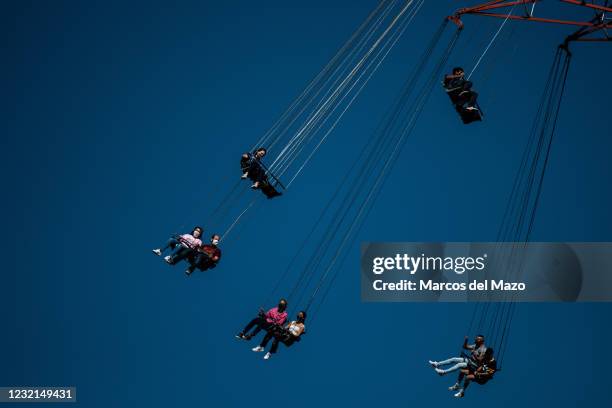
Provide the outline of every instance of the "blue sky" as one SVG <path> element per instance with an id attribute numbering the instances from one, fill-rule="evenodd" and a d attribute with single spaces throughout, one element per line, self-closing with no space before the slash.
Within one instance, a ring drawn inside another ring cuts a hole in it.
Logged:
<path id="1" fill-rule="evenodd" d="M 369 304 L 359 302 L 358 248 L 360 241 L 493 241 L 555 48 L 568 32 L 568 27 L 509 23 L 473 77 L 487 118 L 483 123 L 462 126 L 443 91 L 435 91 L 362 231 L 350 248 L 352 252 L 304 341 L 267 362 L 233 337 L 261 304 L 308 232 L 350 162 L 352 152 L 371 135 L 442 18 L 452 10 L 470 2 L 428 1 L 386 62 L 303 174 L 282 198 L 261 203 L 224 246 L 224 258 L 216 270 L 186 279 L 181 268 L 170 268 L 149 252 L 176 230 L 207 222 L 220 197 L 210 191 L 230 174 L 238 175 L 237 160 L 269 127 L 375 6 L 375 1 L 247 2 L 68 2 L 12 2 L 1 18 L 6 63 L 2 68 L 6 91 L 2 170 L 6 196 L 3 246 L 7 249 L 1 295 L 5 317 L 4 356 L 0 385 L 77 385 L 80 406 L 265 406 L 291 401 L 292 406 L 455 404 L 445 388 L 453 381 L 434 376 L 425 361 L 455 354 L 465 334 L 473 306 L 450 304 Z M 611 241 L 611 147 L 606 86 L 612 54 L 609 44 L 576 44 L 574 58 L 533 236 L 533 241 Z M 531 304 L 518 306 L 503 370 L 490 385 L 472 388 L 466 401 L 504 406 L 547 404 L 568 407 L 604 402 L 612 381 L 599 352 L 608 345 L 610 304 Z M 449 65 L 472 67 L 501 21 L 465 17 L 466 29 Z M 576 8 L 546 1 L 536 9 L 567 18 Z"/>

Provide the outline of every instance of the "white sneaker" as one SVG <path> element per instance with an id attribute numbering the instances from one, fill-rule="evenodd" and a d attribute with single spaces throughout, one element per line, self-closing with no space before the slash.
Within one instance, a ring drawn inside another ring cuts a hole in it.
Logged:
<path id="1" fill-rule="evenodd" d="M 171 264 L 172 263 L 171 258 L 171 256 L 165 256 L 164 259 L 168 264 Z"/>
<path id="2" fill-rule="evenodd" d="M 464 390 L 462 389 L 460 389 L 459 392 L 458 392 L 455 394 L 454 395 L 455 398 L 460 398 L 464 397 Z"/>
<path id="3" fill-rule="evenodd" d="M 430 361 L 428 361 L 431 366 L 435 368 L 438 368 L 439 364 L 438 362 L 429 360 Z"/>
<path id="4" fill-rule="evenodd" d="M 445 375 L 446 374 L 444 370 L 437 368 L 435 368 L 435 371 L 441 376 Z"/>
<path id="5" fill-rule="evenodd" d="M 248 172 L 244 173 L 243 174 L 241 177 L 241 179 L 246 179 L 248 176 Z"/>
<path id="6" fill-rule="evenodd" d="M 152 251 L 155 255 L 160 256 L 161 256 L 162 252 L 161 253 L 161 249 L 155 249 Z"/>
<path id="7" fill-rule="evenodd" d="M 460 387 L 459 383 L 455 383 L 455 384 L 449 387 L 448 389 L 451 391 L 455 391 L 460 389 Z"/>
<path id="8" fill-rule="evenodd" d="M 251 349 L 253 350 L 251 351 L 256 352 L 263 352 L 264 350 L 264 348 L 260 346 L 257 346 Z"/>
<path id="9" fill-rule="evenodd" d="M 263 359 L 264 357 L 264 360 L 266 360 L 270 359 L 271 355 L 271 354 L 272 353 L 268 352 L 264 355 Z"/>
<path id="10" fill-rule="evenodd" d="M 475 107 L 473 106 L 470 106 L 466 107 L 466 110 L 479 110 Z"/>

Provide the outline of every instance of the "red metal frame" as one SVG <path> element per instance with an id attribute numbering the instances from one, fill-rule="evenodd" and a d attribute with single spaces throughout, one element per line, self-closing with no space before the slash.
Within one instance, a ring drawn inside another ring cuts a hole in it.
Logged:
<path id="1" fill-rule="evenodd" d="M 543 0 L 494 0 L 474 6 L 459 9 L 452 15 L 447 18 L 454 22 L 459 28 L 463 28 L 463 23 L 461 17 L 466 14 L 524 21 L 576 26 L 580 28 L 566 39 L 566 44 L 571 41 L 612 41 L 612 36 L 608 34 L 607 29 L 612 30 L 612 21 L 608 22 L 604 21 L 604 13 L 608 12 L 612 13 L 612 8 L 607 6 L 608 2 L 604 5 L 589 3 L 579 0 L 560 0 L 561 2 L 570 4 L 595 10 L 598 14 L 590 21 L 581 21 L 563 20 L 551 18 L 536 17 L 529 15 L 510 15 L 496 12 L 502 9 L 519 5 L 527 5 L 539 3 Z M 604 36 L 593 38 L 583 38 L 596 32 L 602 32 Z"/>
<path id="2" fill-rule="evenodd" d="M 600 11 L 611 12 L 612 12 L 612 8 L 610 7 L 603 6 L 590 3 L 587 3 L 583 1 L 575 0 L 560 0 L 560 1 L 571 4 L 582 6 L 589 8 L 595 9 Z"/>

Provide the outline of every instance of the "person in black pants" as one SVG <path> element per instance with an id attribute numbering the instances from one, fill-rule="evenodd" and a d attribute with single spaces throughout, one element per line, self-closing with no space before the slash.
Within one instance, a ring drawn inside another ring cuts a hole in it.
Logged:
<path id="1" fill-rule="evenodd" d="M 263 329 L 268 331 L 275 326 L 282 326 L 286 320 L 287 314 L 286 310 L 287 302 L 285 299 L 281 299 L 277 307 L 271 309 L 266 313 L 262 310 L 260 310 L 257 316 L 248 323 L 242 331 L 235 336 L 237 339 L 249 340 Z"/>
<path id="2" fill-rule="evenodd" d="M 305 328 L 306 311 L 300 311 L 297 315 L 296 320 L 292 321 L 285 327 L 277 325 L 270 329 L 260 344 L 260 345 L 251 350 L 255 352 L 260 352 L 264 351 L 267 344 L 272 338 L 273 340 L 272 345 L 269 352 L 264 355 L 264 359 L 268 360 L 271 356 L 277 352 L 280 341 L 288 347 L 289 347 L 295 343 L 295 342 L 300 340 L 300 336 L 305 333 L 306 326 Z"/>
<path id="3" fill-rule="evenodd" d="M 453 69 L 452 74 L 446 75 L 444 79 L 444 86 L 455 104 L 459 106 L 467 105 L 465 109 L 470 110 L 475 110 L 477 101 L 478 93 L 472 90 L 473 83 L 470 81 L 465 79 L 465 72 L 460 66 Z"/>
<path id="4" fill-rule="evenodd" d="M 242 155 L 241 162 L 242 178 L 249 178 L 253 183 L 252 188 L 256 189 L 260 187 L 260 184 L 265 183 L 267 180 L 265 171 L 260 162 L 267 153 L 266 149 L 262 147 L 258 149 L 253 153 L 245 153 Z"/>

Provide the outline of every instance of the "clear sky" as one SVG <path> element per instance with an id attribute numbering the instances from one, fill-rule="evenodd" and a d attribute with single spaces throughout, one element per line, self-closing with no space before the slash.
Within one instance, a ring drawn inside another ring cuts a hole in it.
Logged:
<path id="1" fill-rule="evenodd" d="M 443 17 L 468 1 L 428 1 L 384 65 L 302 175 L 283 197 L 261 203 L 223 247 L 224 259 L 216 270 L 186 278 L 181 267 L 171 268 L 150 253 L 172 233 L 201 223 L 212 234 L 207 218 L 222 196 L 213 190 L 218 181 L 239 176 L 238 156 L 263 134 L 376 5 L 376 1 L 269 1 L 264 2 L 148 1 L 108 1 L 6 2 L 1 18 L 3 91 L 2 174 L 5 196 L 3 230 L 5 255 L 0 296 L 4 312 L 3 358 L 0 385 L 76 385 L 80 404 L 87 407 L 182 406 L 229 407 L 289 404 L 293 407 L 327 406 L 416 405 L 446 406 L 455 402 L 446 388 L 453 379 L 436 377 L 426 362 L 456 354 L 466 332 L 473 306 L 460 304 L 369 304 L 360 302 L 358 248 L 361 241 L 494 241 L 554 50 L 571 28 L 509 22 L 473 77 L 487 120 L 468 126 L 462 125 L 442 90 L 435 90 L 362 231 L 349 249 L 352 253 L 304 340 L 266 362 L 233 336 L 258 309 L 306 235 L 347 168 L 354 148 L 363 145 L 383 116 Z M 577 44 L 533 235 L 533 241 L 612 241 L 609 83 L 612 44 Z M 472 386 L 464 403 L 487 403 L 502 407 L 549 405 L 572 407 L 608 402 L 612 378 L 606 369 L 612 307 L 608 304 L 519 304 L 503 369 L 488 386 Z M 472 67 L 501 21 L 467 16 L 463 37 L 448 64 Z M 563 17 L 589 18 L 572 7 L 548 0 L 535 10 Z"/>

